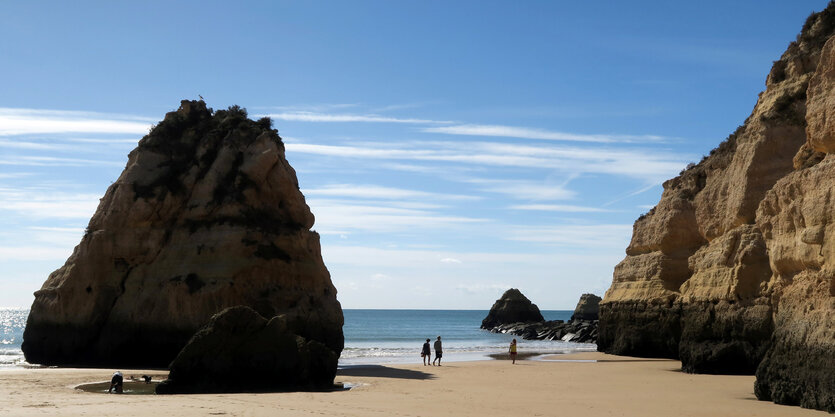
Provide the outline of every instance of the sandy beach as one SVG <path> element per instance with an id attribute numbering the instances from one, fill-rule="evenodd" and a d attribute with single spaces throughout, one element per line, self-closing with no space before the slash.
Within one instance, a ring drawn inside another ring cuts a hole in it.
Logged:
<path id="1" fill-rule="evenodd" d="M 551 416 L 555 415 L 600 416 L 826 416 L 825 412 L 782 406 L 756 400 L 752 393 L 754 376 L 719 376 L 686 374 L 679 371 L 679 361 L 623 357 L 594 352 L 549 357 L 558 361 L 519 361 L 514 365 L 507 361 L 450 362 L 441 367 L 431 367 L 414 364 L 341 368 L 335 382 L 355 385 L 351 390 L 325 393 L 284 393 L 157 396 L 153 395 L 114 395 L 86 392 L 74 388 L 79 384 L 106 381 L 113 370 L 52 368 L 10 370 L 0 371 L 0 416 L 39 416 L 50 415 L 73 416 L 128 415 L 209 416 L 293 416 L 316 415 L 345 416 Z M 157 377 L 165 374 L 160 371 L 123 370 L 126 376 L 149 373 Z"/>

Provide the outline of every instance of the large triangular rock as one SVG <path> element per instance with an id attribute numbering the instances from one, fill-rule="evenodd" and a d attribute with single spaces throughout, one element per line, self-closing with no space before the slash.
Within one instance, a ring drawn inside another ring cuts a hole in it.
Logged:
<path id="1" fill-rule="evenodd" d="M 35 296 L 24 334 L 23 350 L 29 363 L 56 365 L 166 367 L 198 329 L 223 308 L 246 305 L 265 317 L 282 316 L 293 334 L 319 342 L 338 355 L 343 348 L 342 311 L 327 270 L 321 258 L 318 234 L 310 230 L 315 220 L 299 189 L 295 172 L 284 157 L 284 145 L 268 119 L 253 121 L 238 106 L 214 112 L 201 101 L 183 101 L 177 111 L 170 113 L 144 137 L 130 154 L 124 173 L 107 190 L 82 239 L 64 266 L 52 273 Z"/>
<path id="2" fill-rule="evenodd" d="M 482 329 L 490 329 L 503 324 L 509 324 L 521 322 L 538 322 L 545 321 L 537 306 L 528 299 L 517 289 L 511 288 L 504 293 L 500 299 L 495 302 L 481 326 Z"/>

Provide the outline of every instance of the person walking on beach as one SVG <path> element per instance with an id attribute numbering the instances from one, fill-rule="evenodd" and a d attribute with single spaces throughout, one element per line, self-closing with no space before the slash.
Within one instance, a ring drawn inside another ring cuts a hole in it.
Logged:
<path id="1" fill-rule="evenodd" d="M 517 340 L 514 338 L 510 344 L 509 349 L 510 356 L 512 360 L 512 364 L 515 364 L 515 362 L 517 354 Z"/>
<path id="2" fill-rule="evenodd" d="M 438 362 L 438 366 L 441 366 L 442 350 L 441 336 L 438 336 L 436 341 L 434 342 L 435 358 L 432 362 L 433 366 L 434 365 L 436 360 Z"/>
<path id="3" fill-rule="evenodd" d="M 421 357 L 423 358 L 423 362 L 424 366 L 429 365 L 431 361 L 431 356 L 430 343 L 429 345 L 430 339 L 427 338 L 425 343 L 424 343 L 422 348 Z"/>

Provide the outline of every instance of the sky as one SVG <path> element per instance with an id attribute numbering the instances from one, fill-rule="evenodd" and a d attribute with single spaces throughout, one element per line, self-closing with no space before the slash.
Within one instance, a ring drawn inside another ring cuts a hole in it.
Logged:
<path id="1" fill-rule="evenodd" d="M 238 104 L 255 117 L 270 115 L 286 146 L 286 157 L 295 170 L 321 236 L 322 254 L 344 308 L 487 309 L 507 288 L 518 288 L 542 309 L 573 309 L 581 293 L 603 294 L 611 282 L 614 266 L 624 258 L 634 219 L 658 203 L 663 183 L 716 146 L 749 116 L 772 64 L 795 38 L 808 14 L 825 8 L 827 1 L 551 1 L 274 1 L 0 2 L 0 307 L 29 307 L 35 291 L 69 256 L 108 186 L 117 179 L 137 141 L 183 99 L 203 98 L 215 110 Z"/>

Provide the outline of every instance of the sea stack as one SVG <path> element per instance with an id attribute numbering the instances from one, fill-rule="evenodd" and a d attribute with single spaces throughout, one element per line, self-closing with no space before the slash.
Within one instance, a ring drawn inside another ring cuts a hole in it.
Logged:
<path id="1" fill-rule="evenodd" d="M 571 317 L 571 320 L 585 320 L 589 321 L 598 320 L 599 316 L 599 302 L 601 301 L 601 297 L 590 293 L 584 293 L 580 298 Z"/>
<path id="2" fill-rule="evenodd" d="M 618 354 L 680 358 L 685 372 L 757 374 L 756 389 L 757 398 L 835 412 L 835 299 L 835 133 L 832 114 L 835 104 L 835 1 L 823 11 L 809 16 L 799 36 L 773 65 L 753 112 L 739 128 L 699 163 L 686 168 L 680 176 L 667 181 L 659 204 L 635 222 L 626 258 L 615 268 L 613 282 L 600 305 L 599 350 Z"/>
<path id="3" fill-rule="evenodd" d="M 541 322 L 545 320 L 538 307 L 527 298 L 517 289 L 511 288 L 504 293 L 494 304 L 490 310 L 487 316 L 483 321 L 481 327 L 483 329 L 490 329 L 503 324 L 535 322 Z"/>
<path id="4" fill-rule="evenodd" d="M 315 220 L 299 189 L 295 172 L 285 158 L 284 145 L 268 119 L 249 120 L 246 111 L 236 106 L 214 112 L 202 101 L 183 101 L 177 111 L 171 112 L 146 135 L 129 155 L 126 168 L 105 193 L 79 244 L 63 266 L 51 274 L 35 296 L 24 334 L 23 350 L 28 362 L 37 364 L 112 367 L 167 367 L 194 334 L 217 313 L 229 307 L 246 306 L 267 320 L 278 316 L 288 332 L 321 345 L 337 356 L 343 348 L 342 311 L 328 272 L 322 260 L 318 234 L 311 229 Z"/>

